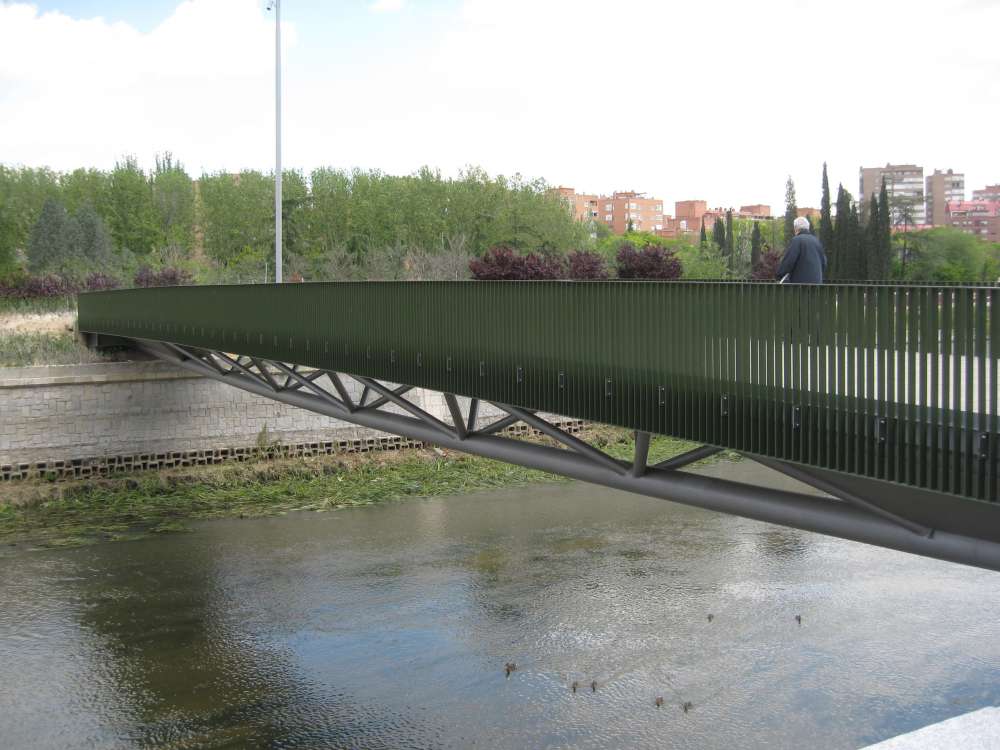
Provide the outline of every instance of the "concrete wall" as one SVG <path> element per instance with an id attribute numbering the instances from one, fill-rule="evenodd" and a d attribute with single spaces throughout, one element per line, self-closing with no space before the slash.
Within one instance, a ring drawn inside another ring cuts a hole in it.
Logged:
<path id="1" fill-rule="evenodd" d="M 407 441 L 272 401 L 159 362 L 127 362 L 84 365 L 0 369 L 0 479 L 18 479 L 53 471 L 62 476 L 79 476 L 130 468 L 153 468 L 191 463 L 211 463 L 250 452 L 265 426 L 270 439 L 300 454 L 409 445 Z M 442 395 L 417 389 L 406 396 L 435 416 L 450 421 Z M 490 421 L 499 411 L 491 407 L 481 409 L 480 420 Z M 362 388 L 352 380 L 344 379 L 356 399 Z"/>

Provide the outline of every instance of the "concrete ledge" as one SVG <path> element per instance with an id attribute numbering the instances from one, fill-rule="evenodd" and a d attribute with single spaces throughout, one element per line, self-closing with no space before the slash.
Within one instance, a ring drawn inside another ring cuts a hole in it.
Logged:
<path id="1" fill-rule="evenodd" d="M 941 750 L 952 747 L 956 750 L 1000 750 L 1000 707 L 987 707 L 959 716 L 955 717 L 867 747 L 862 750 Z"/>
<path id="2" fill-rule="evenodd" d="M 23 388 L 66 385 L 116 383 L 180 379 L 199 379 L 199 376 L 161 361 L 150 361 L 146 362 L 115 362 L 71 365 L 58 365 L 10 368 L 0 368 L 0 389 Z"/>

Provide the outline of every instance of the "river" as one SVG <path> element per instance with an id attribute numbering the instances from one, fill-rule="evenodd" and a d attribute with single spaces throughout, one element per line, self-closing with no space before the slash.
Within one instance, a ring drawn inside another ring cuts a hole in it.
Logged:
<path id="1" fill-rule="evenodd" d="M 325 513 L 301 513 L 266 519 L 200 522 L 189 533 L 63 550 L 0 548 L 0 748 L 737 748 L 853 748 L 1000 701 L 1000 575 L 574 483 L 561 483 Z M 716 465 L 706 470 L 737 478 L 757 469 L 746 463 Z"/>

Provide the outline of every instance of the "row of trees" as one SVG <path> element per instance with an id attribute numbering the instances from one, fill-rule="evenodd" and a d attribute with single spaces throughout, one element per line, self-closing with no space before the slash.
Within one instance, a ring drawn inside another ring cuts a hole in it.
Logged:
<path id="1" fill-rule="evenodd" d="M 508 248 L 514 265 L 534 268 L 515 273 L 557 273 L 568 278 L 628 277 L 629 262 L 618 258 L 625 242 L 634 248 L 637 268 L 649 259 L 644 247 L 660 248 L 686 278 L 771 278 L 797 213 L 794 182 L 787 180 L 784 217 L 755 222 L 726 213 L 697 237 L 668 240 L 641 232 L 615 237 L 604 227 L 577 221 L 543 181 L 490 176 L 474 167 L 449 180 L 429 168 L 407 176 L 389 176 L 377 171 L 320 169 L 308 174 L 292 171 L 284 173 L 283 210 L 286 278 L 331 279 L 403 279 L 468 278 L 471 260 L 494 248 Z M 80 169 L 68 173 L 0 166 L 0 283 L 19 268 L 39 279 L 52 275 L 80 287 L 96 272 L 129 285 L 160 272 L 162 279 L 193 279 L 199 282 L 260 281 L 273 276 L 273 180 L 270 174 L 255 171 L 205 174 L 195 181 L 170 153 L 159 156 L 148 174 L 129 156 L 108 171 Z M 996 279 L 997 249 L 950 230 L 893 235 L 892 216 L 897 208 L 885 189 L 860 203 L 841 185 L 832 203 L 825 164 L 822 177 L 823 197 L 818 232 L 830 259 L 829 279 Z M 36 282 L 35 287 L 55 288 L 55 282 Z"/>
<path id="2" fill-rule="evenodd" d="M 881 280 L 890 279 L 893 268 L 892 208 L 884 180 L 879 194 L 869 196 L 865 205 L 859 205 L 841 183 L 838 187 L 835 221 L 832 213 L 831 198 L 826 165 L 824 162 L 822 176 L 822 193 L 819 237 L 827 253 L 829 264 L 827 275 L 829 279 Z"/>
<path id="3" fill-rule="evenodd" d="M 78 276 L 86 269 L 100 268 L 127 278 L 143 265 L 187 267 L 202 281 L 262 280 L 274 252 L 273 175 L 256 171 L 205 174 L 195 181 L 170 153 L 157 157 L 154 169 L 146 174 L 130 156 L 108 171 L 80 169 L 68 173 L 0 166 L 0 275 L 22 265 L 32 272 Z M 307 175 L 292 170 L 283 174 L 284 247 L 288 276 L 298 272 L 310 278 L 405 275 L 418 268 L 431 272 L 466 266 L 469 258 L 501 243 L 520 251 L 540 247 L 549 252 L 567 251 L 588 241 L 587 228 L 574 221 L 543 181 L 490 176 L 478 168 L 469 168 L 453 180 L 427 168 L 401 178 L 376 171 L 321 169 Z"/>

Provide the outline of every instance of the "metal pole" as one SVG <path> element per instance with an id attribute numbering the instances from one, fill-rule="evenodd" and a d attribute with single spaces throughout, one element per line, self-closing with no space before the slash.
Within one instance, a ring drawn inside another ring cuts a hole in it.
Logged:
<path id="1" fill-rule="evenodd" d="M 281 0 L 274 0 L 275 16 L 276 21 L 275 30 L 275 87 L 276 155 L 275 178 L 275 282 L 280 284 L 283 280 L 282 265 L 282 177 L 281 154 L 281 54 L 280 31 L 280 16 Z"/>

